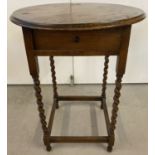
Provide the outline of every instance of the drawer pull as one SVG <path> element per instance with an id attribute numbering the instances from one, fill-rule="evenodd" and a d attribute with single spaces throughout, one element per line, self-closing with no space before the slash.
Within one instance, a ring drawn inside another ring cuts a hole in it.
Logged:
<path id="1" fill-rule="evenodd" d="M 74 42 L 79 43 L 80 41 L 80 37 L 79 36 L 75 36 L 74 41 Z"/>

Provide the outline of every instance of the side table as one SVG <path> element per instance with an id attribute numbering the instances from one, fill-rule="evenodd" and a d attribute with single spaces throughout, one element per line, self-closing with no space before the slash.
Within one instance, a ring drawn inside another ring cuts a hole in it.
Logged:
<path id="1" fill-rule="evenodd" d="M 80 3 L 70 5 L 66 3 L 62 4 L 51 4 L 34 6 L 21 9 L 14 12 L 10 18 L 12 22 L 22 27 L 24 38 L 29 70 L 34 82 L 34 86 L 37 102 L 40 120 L 44 135 L 43 140 L 47 150 L 50 151 L 51 149 L 50 143 L 75 143 L 73 142 L 83 143 L 87 142 L 94 143 L 108 143 L 107 151 L 112 151 L 115 139 L 114 131 L 116 127 L 116 121 L 118 109 L 122 77 L 125 72 L 130 34 L 132 24 L 136 23 L 144 19 L 145 15 L 143 11 L 137 8 L 115 4 L 91 3 L 80 4 Z M 56 75 L 54 61 L 54 56 L 105 56 L 104 71 L 103 78 L 102 91 L 100 96 L 62 96 L 58 94 L 57 90 Z M 101 109 L 103 109 L 105 117 L 107 132 L 107 136 L 84 136 L 79 137 L 67 136 L 50 136 L 55 112 L 56 108 L 59 108 L 59 102 L 64 100 L 73 101 L 101 101 Z M 49 56 L 52 76 L 53 88 L 54 95 L 53 98 L 53 104 L 48 125 L 46 122 L 46 117 L 44 113 L 44 106 L 42 100 L 39 76 L 38 56 Z M 117 57 L 116 74 L 116 81 L 114 93 L 112 113 L 111 120 L 109 116 L 106 103 L 106 90 L 109 56 L 113 55 Z"/>

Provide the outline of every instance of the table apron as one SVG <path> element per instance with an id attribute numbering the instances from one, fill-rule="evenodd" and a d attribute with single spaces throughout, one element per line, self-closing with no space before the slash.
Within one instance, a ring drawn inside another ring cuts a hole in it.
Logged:
<path id="1" fill-rule="evenodd" d="M 101 30 L 89 31 L 61 31 L 37 30 L 32 30 L 32 34 L 33 40 L 34 49 L 31 51 L 35 54 L 33 55 L 42 56 L 54 55 L 57 56 L 83 56 L 104 55 L 118 55 L 118 52 L 120 48 L 121 41 L 122 29 L 118 28 L 114 28 L 116 29 Z"/>

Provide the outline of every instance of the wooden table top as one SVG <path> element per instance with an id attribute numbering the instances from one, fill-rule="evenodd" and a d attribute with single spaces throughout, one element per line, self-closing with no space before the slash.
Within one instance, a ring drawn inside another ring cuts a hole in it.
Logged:
<path id="1" fill-rule="evenodd" d="M 70 5 L 69 3 L 62 3 L 60 4 L 51 4 L 41 5 L 23 8 L 18 10 L 14 12 L 10 18 L 12 22 L 18 25 L 34 29 L 39 29 L 60 30 L 85 30 L 102 29 L 122 26 L 129 25 L 133 24 L 142 20 L 145 18 L 145 13 L 140 9 L 132 7 L 115 4 L 92 3 L 79 3 Z"/>

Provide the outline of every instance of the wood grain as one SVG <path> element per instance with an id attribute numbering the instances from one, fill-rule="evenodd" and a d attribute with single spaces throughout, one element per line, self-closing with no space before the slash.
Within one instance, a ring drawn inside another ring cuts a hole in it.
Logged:
<path id="1" fill-rule="evenodd" d="M 41 5 L 23 8 L 18 10 L 13 13 L 11 17 L 11 21 L 18 25 L 25 27 L 36 29 L 62 30 L 86 30 L 99 29 L 129 25 L 140 21 L 145 18 L 145 14 L 144 13 L 141 9 L 115 4 L 93 3 L 72 4 L 71 6 L 67 3 L 62 3 L 60 4 L 53 4 Z"/>

